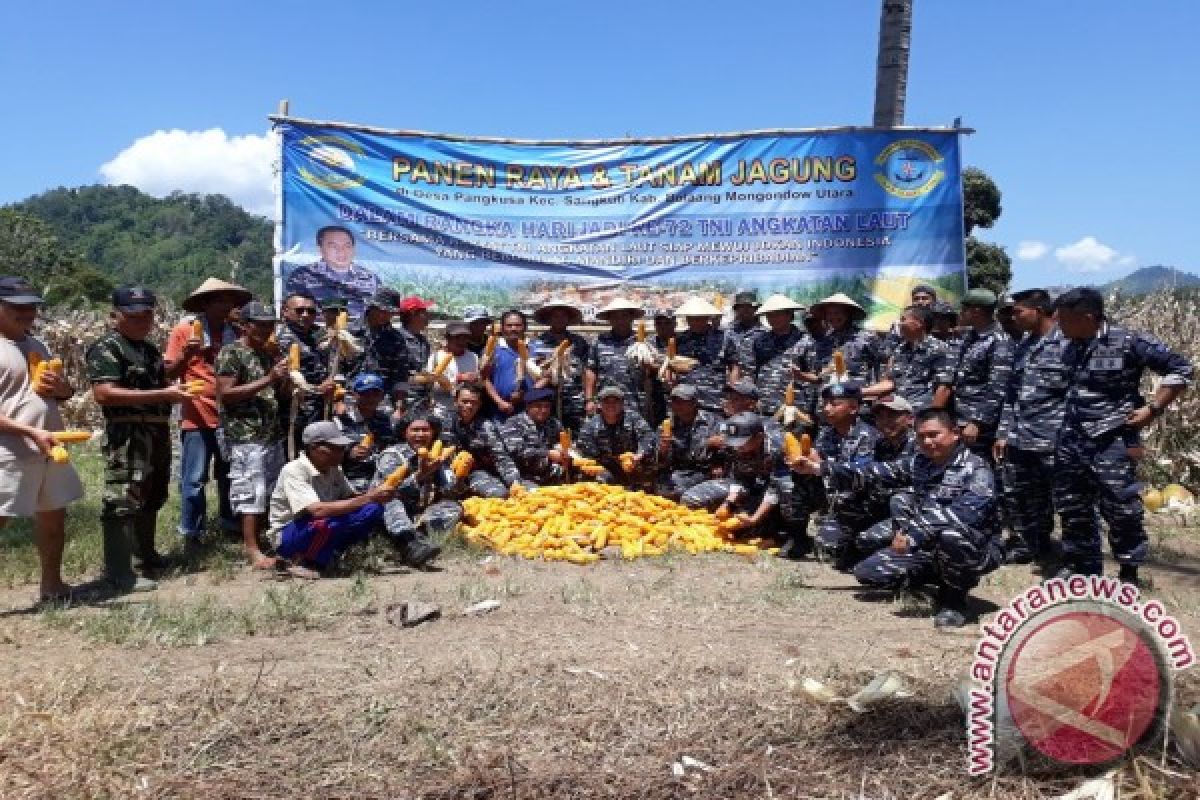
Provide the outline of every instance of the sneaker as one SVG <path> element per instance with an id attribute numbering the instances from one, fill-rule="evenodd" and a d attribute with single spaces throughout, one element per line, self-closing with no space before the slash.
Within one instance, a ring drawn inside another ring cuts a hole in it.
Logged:
<path id="1" fill-rule="evenodd" d="M 151 551 L 147 556 L 135 556 L 133 560 L 135 567 L 148 571 L 158 571 L 167 569 L 171 564 L 169 559 L 156 551 Z"/>
<path id="2" fill-rule="evenodd" d="M 944 608 L 937 613 L 934 618 L 934 624 L 935 628 L 940 629 L 959 628 L 964 627 L 967 623 L 966 615 L 961 610 L 950 608 Z"/>
<path id="3" fill-rule="evenodd" d="M 415 541 L 408 544 L 404 552 L 404 560 L 407 565 L 417 569 L 425 567 L 441 553 L 441 547 L 436 545 L 427 544 L 419 541 Z"/>
<path id="4" fill-rule="evenodd" d="M 1119 570 L 1119 579 L 1123 582 L 1139 587 L 1142 585 L 1138 574 L 1138 566 L 1130 564 L 1121 564 Z"/>
<path id="5" fill-rule="evenodd" d="M 120 593 L 143 593 L 157 590 L 159 584 L 155 581 L 141 576 L 135 576 L 131 578 L 115 579 L 117 580 L 105 578 L 105 583 L 114 590 Z"/>

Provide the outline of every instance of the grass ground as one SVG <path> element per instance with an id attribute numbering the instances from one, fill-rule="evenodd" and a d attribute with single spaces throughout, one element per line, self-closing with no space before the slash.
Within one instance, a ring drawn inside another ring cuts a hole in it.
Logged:
<path id="1" fill-rule="evenodd" d="M 724 555 L 667 557 L 584 567 L 512 560 L 462 548 L 448 554 L 439 572 L 413 573 L 392 565 L 381 547 L 355 554 L 338 577 L 313 584 L 277 582 L 244 569 L 235 543 L 218 544 L 201 571 L 173 573 L 158 592 L 93 606 L 30 613 L 37 567 L 25 526 L 0 531 L 0 776 L 2 798 L 187 797 L 800 797 L 881 798 L 1054 797 L 1097 771 L 1013 765 L 993 779 L 966 777 L 963 717 L 950 692 L 968 662 L 978 631 L 936 634 L 922 602 L 859 593 L 851 580 L 820 565 Z M 1156 530 L 1153 593 L 1200 639 L 1200 528 L 1169 519 Z M 884 668 L 902 672 L 914 696 L 886 702 L 866 715 L 806 701 L 789 688 L 789 680 L 811 676 L 849 693 Z M 90 491 L 70 513 L 67 572 L 76 581 L 98 570 L 100 469 L 94 452 L 75 457 Z M 1200 797 L 1200 782 L 1178 760 L 1152 751 L 1118 764 L 1123 797 Z M 978 593 L 984 609 L 998 605 L 1035 580 L 1028 568 L 1012 567 L 990 575 Z M 411 630 L 388 621 L 395 606 L 413 600 L 438 603 L 443 617 Z M 1200 700 L 1200 681 L 1193 670 L 1180 678 L 1179 695 L 1188 706 Z M 463 617 L 462 609 L 485 598 L 500 601 L 500 608 L 487 616 Z M 672 765 L 685 755 L 714 767 L 673 776 Z M 160 542 L 174 542 L 175 506 L 160 516 Z"/>

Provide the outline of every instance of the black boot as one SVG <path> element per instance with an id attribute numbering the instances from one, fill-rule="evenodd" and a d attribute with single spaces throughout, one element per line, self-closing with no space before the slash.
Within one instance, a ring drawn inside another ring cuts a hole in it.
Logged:
<path id="1" fill-rule="evenodd" d="M 1121 564 L 1119 568 L 1119 579 L 1123 582 L 1139 587 L 1142 585 L 1138 574 L 1138 566 L 1133 564 Z"/>
<path id="2" fill-rule="evenodd" d="M 938 610 L 934 618 L 934 624 L 937 629 L 960 628 L 967 624 L 967 591 L 943 586 L 938 590 L 937 601 Z"/>
<path id="3" fill-rule="evenodd" d="M 102 518 L 104 566 L 104 582 L 117 591 L 122 592 L 138 592 L 153 591 L 158 587 L 156 582 L 139 576 L 133 571 L 132 564 L 133 541 L 136 534 L 134 517 Z"/>
<path id="4" fill-rule="evenodd" d="M 150 572 L 166 569 L 169 565 L 170 561 L 155 549 L 156 514 L 144 514 L 135 517 L 134 560 L 136 565 L 145 572 Z"/>

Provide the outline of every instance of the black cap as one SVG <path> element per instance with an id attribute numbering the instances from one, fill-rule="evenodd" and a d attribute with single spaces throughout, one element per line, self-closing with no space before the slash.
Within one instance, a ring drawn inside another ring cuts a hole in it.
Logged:
<path id="1" fill-rule="evenodd" d="M 242 306 L 240 310 L 240 320 L 247 322 L 277 322 L 278 318 L 273 307 L 254 300 Z"/>
<path id="2" fill-rule="evenodd" d="M 156 304 L 156 296 L 152 290 L 140 286 L 124 286 L 114 289 L 112 295 L 112 304 L 118 311 L 134 313 L 154 309 Z"/>
<path id="3" fill-rule="evenodd" d="M 837 382 L 824 385 L 820 392 L 820 396 L 824 399 L 846 399 L 858 401 L 862 400 L 862 388 L 860 384 L 853 382 Z"/>
<path id="4" fill-rule="evenodd" d="M 348 311 L 349 307 L 348 302 L 345 298 L 339 297 L 334 297 L 320 302 L 322 310 L 326 312 L 331 311 Z"/>
<path id="5" fill-rule="evenodd" d="M 381 288 L 367 301 L 367 309 L 375 308 L 394 313 L 398 312 L 401 299 L 401 295 L 395 290 L 386 288 Z"/>
<path id="6" fill-rule="evenodd" d="M 758 294 L 757 290 L 749 289 L 740 289 L 735 293 L 732 305 L 735 308 L 740 305 L 748 305 L 757 307 L 759 305 L 758 298 Z"/>
<path id="7" fill-rule="evenodd" d="M 752 412 L 743 412 L 732 416 L 720 424 L 719 433 L 723 436 L 726 447 L 739 448 L 756 435 L 764 431 L 763 419 L 757 414 Z"/>
<path id="8" fill-rule="evenodd" d="M 737 381 L 726 385 L 726 391 L 730 391 L 736 394 L 755 399 L 759 398 L 759 391 L 756 385 L 750 379 L 741 379 Z"/>
<path id="9" fill-rule="evenodd" d="M 0 301 L 18 305 L 40 304 L 45 302 L 29 281 L 22 277 L 16 276 L 2 276 L 0 280 Z"/>
<path id="10" fill-rule="evenodd" d="M 554 389 L 544 388 L 534 388 L 525 394 L 525 402 L 526 406 L 536 402 L 549 402 L 553 400 L 555 395 Z"/>
<path id="11" fill-rule="evenodd" d="M 939 301 L 933 304 L 932 311 L 935 316 L 943 316 L 956 317 L 958 316 L 958 312 L 953 306 L 946 302 Z"/>
<path id="12" fill-rule="evenodd" d="M 470 329 L 466 322 L 456 320 L 447 323 L 445 329 L 445 336 L 448 337 L 459 335 L 470 335 Z"/>

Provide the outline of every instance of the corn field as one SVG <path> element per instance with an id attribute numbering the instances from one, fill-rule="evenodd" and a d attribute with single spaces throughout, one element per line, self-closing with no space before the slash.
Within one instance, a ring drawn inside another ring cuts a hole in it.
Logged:
<path id="1" fill-rule="evenodd" d="M 1190 391 L 1144 433 L 1148 453 L 1143 465 L 1144 477 L 1156 484 L 1180 482 L 1194 489 L 1200 487 L 1200 392 Z M 107 314 L 94 311 L 49 309 L 36 330 L 51 351 L 63 359 L 68 378 L 80 392 L 63 409 L 68 426 L 74 428 L 98 428 L 102 426 L 101 416 L 86 387 L 84 358 L 87 347 L 108 328 Z M 1121 324 L 1152 334 L 1183 353 L 1195 363 L 1200 363 L 1200 291 L 1184 290 L 1129 298 L 1112 295 L 1108 300 L 1111 317 Z M 162 304 L 157 315 L 157 324 L 151 340 L 162 347 L 171 326 L 180 319 L 182 311 Z M 1157 383 L 1153 376 L 1148 376 L 1144 388 L 1148 395 Z"/>

